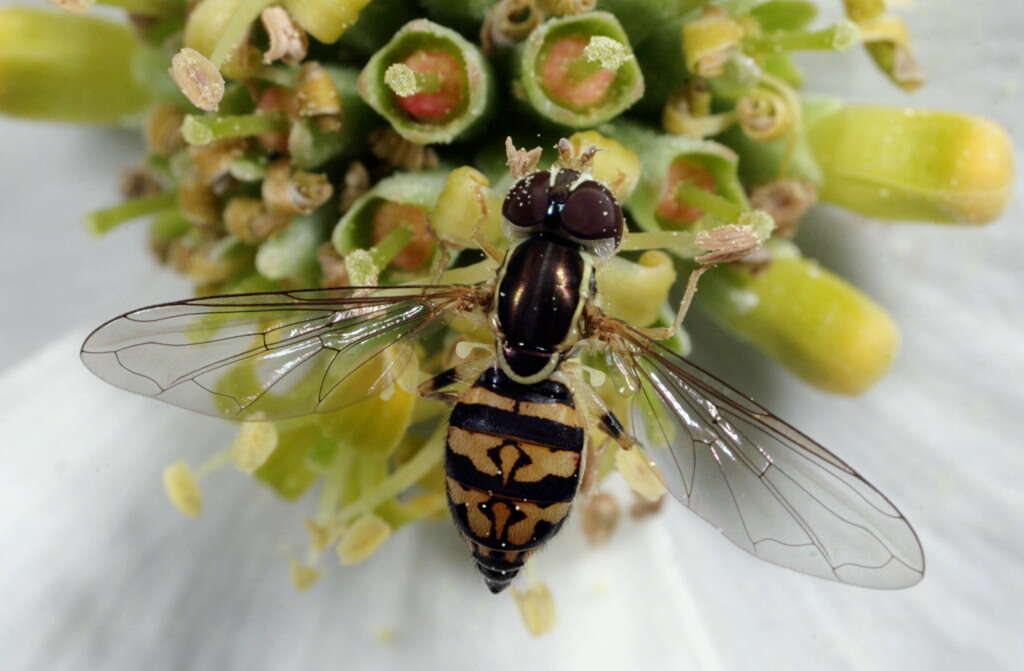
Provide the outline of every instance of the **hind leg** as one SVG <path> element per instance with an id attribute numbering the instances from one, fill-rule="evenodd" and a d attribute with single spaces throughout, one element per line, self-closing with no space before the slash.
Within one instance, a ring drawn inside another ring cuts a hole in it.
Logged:
<path id="1" fill-rule="evenodd" d="M 492 362 L 485 358 L 471 359 L 444 371 L 420 384 L 418 390 L 421 397 L 431 400 L 439 400 L 449 402 L 455 402 L 458 398 L 458 393 L 454 391 L 454 387 L 459 384 L 472 384 Z"/>

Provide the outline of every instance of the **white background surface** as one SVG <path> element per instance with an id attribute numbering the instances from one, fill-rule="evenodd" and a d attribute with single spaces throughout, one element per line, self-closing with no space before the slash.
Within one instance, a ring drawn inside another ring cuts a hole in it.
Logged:
<path id="1" fill-rule="evenodd" d="M 77 361 L 77 345 L 87 328 L 124 309 L 184 294 L 186 283 L 156 271 L 144 252 L 143 228 L 128 226 L 98 241 L 87 238 L 78 220 L 82 211 L 114 202 L 117 166 L 131 162 L 140 150 L 131 133 L 0 121 L 0 292 L 0 540 L 0 669 L 378 669 L 382 668 L 923 669 L 1014 669 L 1024 657 L 1020 625 L 1024 604 L 1024 422 L 1021 417 L 1024 364 L 1022 181 L 1003 221 L 978 230 L 870 223 L 822 207 L 800 236 L 803 248 L 880 300 L 903 328 L 903 349 L 888 377 L 863 398 L 842 400 L 808 389 L 739 344 L 717 341 L 713 327 L 698 320 L 694 328 L 700 360 L 827 444 L 890 495 L 915 525 L 925 547 L 929 571 L 921 585 L 903 592 L 871 592 L 804 577 L 754 561 L 683 510 L 673 510 L 656 521 L 626 525 L 608 548 L 588 549 L 574 523 L 539 557 L 539 575 L 555 592 L 560 623 L 554 633 L 536 641 L 525 635 L 511 597 L 487 594 L 453 529 L 441 523 L 403 530 L 366 565 L 331 569 L 313 592 L 296 595 L 288 585 L 282 542 L 302 543 L 303 506 L 289 506 L 228 471 L 204 482 L 208 513 L 196 523 L 184 520 L 163 500 L 159 482 L 161 468 L 180 457 L 196 464 L 230 438 L 232 427 L 107 388 L 87 374 Z M 1007 126 L 1021 148 L 1024 7 L 1008 0 L 918 2 L 910 15 L 918 51 L 934 82 L 912 98 L 890 88 L 858 52 L 819 58 L 809 88 L 850 98 L 986 114 Z M 394 631 L 390 643 L 374 636 L 382 626 Z"/>

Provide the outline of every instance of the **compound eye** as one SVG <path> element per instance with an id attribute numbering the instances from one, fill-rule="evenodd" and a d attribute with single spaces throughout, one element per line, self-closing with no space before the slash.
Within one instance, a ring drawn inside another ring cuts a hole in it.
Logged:
<path id="1" fill-rule="evenodd" d="M 621 239 L 624 220 L 621 207 L 608 189 L 596 181 L 588 180 L 576 187 L 569 195 L 561 215 L 563 227 L 567 233 L 581 240 L 593 240 L 609 238 Z"/>
<path id="2" fill-rule="evenodd" d="M 550 172 L 542 171 L 531 174 L 520 180 L 510 189 L 503 203 L 502 210 L 504 217 L 514 225 L 522 227 L 531 227 L 544 222 L 549 207 L 550 183 Z"/>

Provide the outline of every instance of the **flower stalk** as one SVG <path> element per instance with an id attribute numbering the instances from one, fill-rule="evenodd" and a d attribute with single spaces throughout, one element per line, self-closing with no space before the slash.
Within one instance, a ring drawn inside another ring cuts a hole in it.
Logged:
<path id="1" fill-rule="evenodd" d="M 178 206 L 178 194 L 174 191 L 167 191 L 133 199 L 112 207 L 94 211 L 86 216 L 84 221 L 87 231 L 96 236 L 101 236 L 111 231 L 123 223 L 143 217 L 176 211 Z"/>

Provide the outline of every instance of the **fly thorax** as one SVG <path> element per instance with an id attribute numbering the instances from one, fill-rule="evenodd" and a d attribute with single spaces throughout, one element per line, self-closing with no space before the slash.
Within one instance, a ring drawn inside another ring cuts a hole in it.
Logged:
<path id="1" fill-rule="evenodd" d="M 589 258 L 573 243 L 551 236 L 540 234 L 525 239 L 509 252 L 499 276 L 493 319 L 498 335 L 498 357 L 501 368 L 511 378 L 524 385 L 548 378 L 579 339 L 579 327 L 583 306 L 591 292 L 593 268 Z"/>

